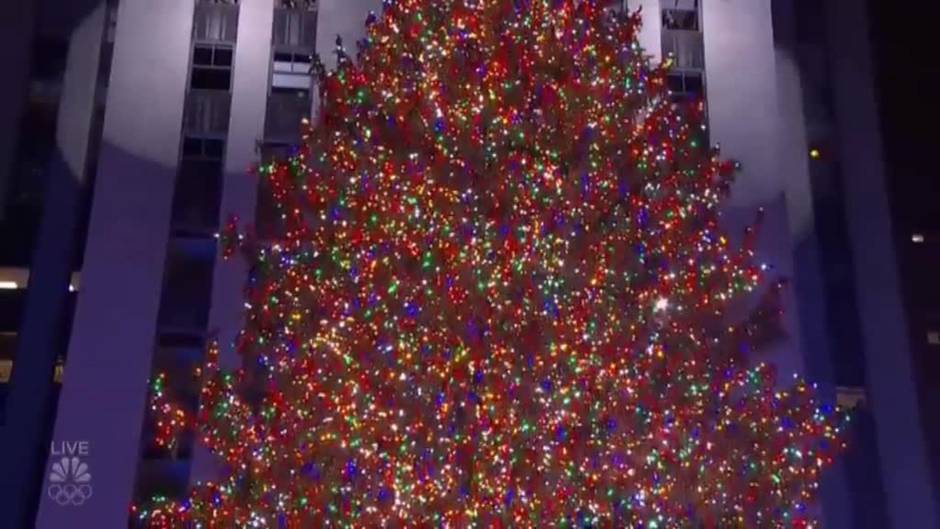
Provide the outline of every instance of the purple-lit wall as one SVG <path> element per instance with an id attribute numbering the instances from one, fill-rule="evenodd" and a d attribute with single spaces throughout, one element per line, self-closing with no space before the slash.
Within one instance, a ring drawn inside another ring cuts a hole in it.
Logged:
<path id="1" fill-rule="evenodd" d="M 88 454 L 80 458 L 87 464 L 93 493 L 79 506 L 58 504 L 51 495 L 44 493 L 36 526 L 41 529 L 86 528 L 114 528 L 126 526 L 139 454 L 139 440 L 149 375 L 168 235 L 173 187 L 177 163 L 193 14 L 193 0 L 154 2 L 150 0 L 121 0 L 99 168 L 79 296 L 53 440 L 55 446 L 85 442 Z M 53 484 L 47 479 L 44 489 Z"/>

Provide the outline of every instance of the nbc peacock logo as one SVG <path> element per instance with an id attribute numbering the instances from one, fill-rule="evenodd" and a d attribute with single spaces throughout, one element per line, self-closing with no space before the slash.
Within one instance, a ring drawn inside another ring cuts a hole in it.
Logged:
<path id="1" fill-rule="evenodd" d="M 49 479 L 50 484 L 47 491 L 50 498 L 61 506 L 80 506 L 90 499 L 93 493 L 91 482 L 92 477 L 89 471 L 89 465 L 76 456 L 65 456 L 52 463 Z"/>

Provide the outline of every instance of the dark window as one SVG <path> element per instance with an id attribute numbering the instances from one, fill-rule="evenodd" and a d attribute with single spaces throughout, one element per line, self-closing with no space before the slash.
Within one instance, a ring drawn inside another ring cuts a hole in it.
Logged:
<path id="1" fill-rule="evenodd" d="M 213 64 L 217 66 L 224 66 L 231 67 L 233 59 L 233 50 L 230 48 L 216 48 L 214 54 L 213 60 Z"/>
<path id="2" fill-rule="evenodd" d="M 202 138 L 188 138 L 184 138 L 183 145 L 183 156 L 188 157 L 201 156 L 202 152 Z"/>
<path id="3" fill-rule="evenodd" d="M 311 11 L 315 11 L 317 8 L 317 0 L 278 0 L 277 7 L 289 9 L 298 9 Z"/>
<path id="4" fill-rule="evenodd" d="M 289 157 L 295 148 L 287 143 L 270 142 L 264 144 L 261 149 L 261 160 L 263 164 L 268 164 L 278 160 L 284 161 Z"/>
<path id="5" fill-rule="evenodd" d="M 214 264 L 215 244 L 213 239 L 192 239 L 174 238 L 169 245 L 159 315 L 159 326 L 161 331 L 203 334 L 206 329 L 211 298 L 211 289 Z"/>
<path id="6" fill-rule="evenodd" d="M 697 98 L 700 98 L 704 96 L 704 86 L 703 79 L 701 74 L 692 74 L 686 73 L 684 77 L 685 81 L 685 92 L 690 94 Z"/>
<path id="7" fill-rule="evenodd" d="M 183 141 L 183 154 L 180 164 L 174 193 L 172 223 L 174 230 L 178 233 L 201 235 L 212 234 L 218 230 L 222 189 L 223 171 L 224 141 L 220 139 L 185 137 Z"/>
<path id="8" fill-rule="evenodd" d="M 213 49 L 209 47 L 198 46 L 194 48 L 193 59 L 193 65 L 212 65 L 212 61 Z"/>
<path id="9" fill-rule="evenodd" d="M 309 90 L 302 88 L 281 87 L 277 86 L 272 86 L 270 93 L 280 95 L 289 96 L 293 99 L 304 99 L 309 98 Z M 308 101 L 303 104 L 304 109 L 310 104 Z M 309 113 L 304 110 L 304 111 L 300 115 L 305 115 Z"/>
<path id="10" fill-rule="evenodd" d="M 184 159 L 180 165 L 174 192 L 172 219 L 174 230 L 189 234 L 211 234 L 218 230 L 222 187 L 222 162 L 218 160 L 190 160 Z"/>
<path id="11" fill-rule="evenodd" d="M 699 100 L 704 99 L 705 91 L 703 76 L 701 72 L 677 71 L 673 71 L 668 74 L 667 81 L 667 85 L 671 93 L 671 97 L 675 100 Z"/>
<path id="12" fill-rule="evenodd" d="M 158 338 L 158 347 L 172 349 L 193 349 L 201 351 L 205 348 L 205 340 L 203 336 L 189 334 L 187 333 L 176 333 L 170 332 L 168 333 L 161 333 Z"/>
<path id="13" fill-rule="evenodd" d="M 160 459 L 145 459 L 139 462 L 137 477 L 137 490 L 135 494 L 136 503 L 143 503 L 157 496 L 172 498 L 182 498 L 188 487 L 190 462 L 188 457 L 179 456 Z M 145 446 L 144 454 L 148 453 Z M 149 435 L 145 432 L 145 436 Z"/>
<path id="14" fill-rule="evenodd" d="M 684 92 L 684 82 L 683 75 L 677 72 L 673 72 L 668 75 L 667 80 L 667 85 L 670 91 L 674 93 L 679 93 Z"/>
<path id="15" fill-rule="evenodd" d="M 224 141 L 220 139 L 215 139 L 192 137 L 185 137 L 183 141 L 183 155 L 184 161 L 187 159 L 202 159 L 221 160 L 224 153 Z"/>
<path id="16" fill-rule="evenodd" d="M 204 155 L 209 158 L 216 159 L 220 159 L 223 157 L 224 149 L 224 141 L 216 139 L 205 139 L 203 142 Z"/>
<path id="17" fill-rule="evenodd" d="M 228 91 L 231 86 L 231 77 L 233 54 L 232 48 L 227 46 L 198 45 L 193 48 L 193 67 L 190 88 L 197 90 L 219 90 Z"/>
<path id="18" fill-rule="evenodd" d="M 68 46 L 68 41 L 64 38 L 57 38 L 39 37 L 34 43 L 33 49 L 32 68 L 32 76 L 33 80 L 47 81 L 61 81 L 64 75 L 67 60 Z"/>
<path id="19" fill-rule="evenodd" d="M 17 333 L 10 331 L 0 331 L 0 360 L 5 359 L 10 359 L 14 358 Z"/>
<path id="20" fill-rule="evenodd" d="M 198 45 L 194 47 L 193 58 L 193 65 L 205 66 L 232 67 L 233 50 L 230 46 L 208 45 Z"/>
<path id="21" fill-rule="evenodd" d="M 0 385 L 8 383 L 12 374 L 13 360 L 15 355 L 16 339 L 16 333 L 11 332 L 0 333 Z"/>
<path id="22" fill-rule="evenodd" d="M 218 69 L 212 68 L 194 67 L 192 75 L 190 87 L 197 90 L 222 90 L 226 91 L 230 89 L 231 79 L 231 69 Z"/>
<path id="23" fill-rule="evenodd" d="M 275 143 L 296 143 L 300 142 L 301 123 L 304 118 L 309 118 L 311 109 L 311 102 L 306 90 L 287 87 L 273 88 L 268 100 L 267 112 L 265 118 L 265 139 Z"/>

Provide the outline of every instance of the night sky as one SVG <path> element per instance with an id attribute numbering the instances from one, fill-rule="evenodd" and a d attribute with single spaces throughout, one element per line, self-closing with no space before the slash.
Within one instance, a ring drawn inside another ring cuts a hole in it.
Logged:
<path id="1" fill-rule="evenodd" d="M 899 229 L 906 228 L 940 232 L 940 181 L 937 174 L 938 140 L 937 128 L 940 118 L 937 95 L 940 61 L 937 55 L 938 18 L 917 7 L 933 4 L 930 2 L 902 2 L 895 0 L 870 0 L 872 31 L 878 80 L 879 104 L 881 112 L 889 186 L 894 202 Z"/>

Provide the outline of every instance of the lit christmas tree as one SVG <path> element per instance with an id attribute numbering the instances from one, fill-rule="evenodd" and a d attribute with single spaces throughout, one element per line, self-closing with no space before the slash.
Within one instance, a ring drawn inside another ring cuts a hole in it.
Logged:
<path id="1" fill-rule="evenodd" d="M 784 391 L 768 365 L 748 365 L 747 355 L 775 323 L 774 285 L 752 253 L 753 230 L 738 250 L 719 229 L 719 210 L 735 168 L 706 145 L 701 104 L 673 104 L 665 84 L 668 65 L 651 66 L 636 41 L 640 16 L 611 14 L 593 2 L 569 0 L 398 0 L 371 19 L 356 62 L 341 55 L 338 70 L 321 75 L 322 110 L 295 157 L 258 168 L 278 204 L 282 224 L 273 240 L 242 238 L 231 224 L 222 241 L 241 246 L 255 264 L 247 290 L 247 320 L 238 347 L 247 367 L 232 375 L 219 370 L 215 348 L 198 374 L 203 385 L 199 412 L 191 417 L 166 394 L 164 377 L 156 378 L 153 402 L 160 442 L 171 446 L 182 431 L 191 428 L 228 469 L 217 482 L 197 484 L 184 501 L 156 500 L 134 512 L 150 528 L 478 527 L 769 528 L 815 528 L 812 503 L 821 472 L 842 447 L 843 415 L 816 402 L 812 388 L 798 380 Z M 729 305 L 748 297 L 768 299 L 743 320 L 730 317 Z"/>

